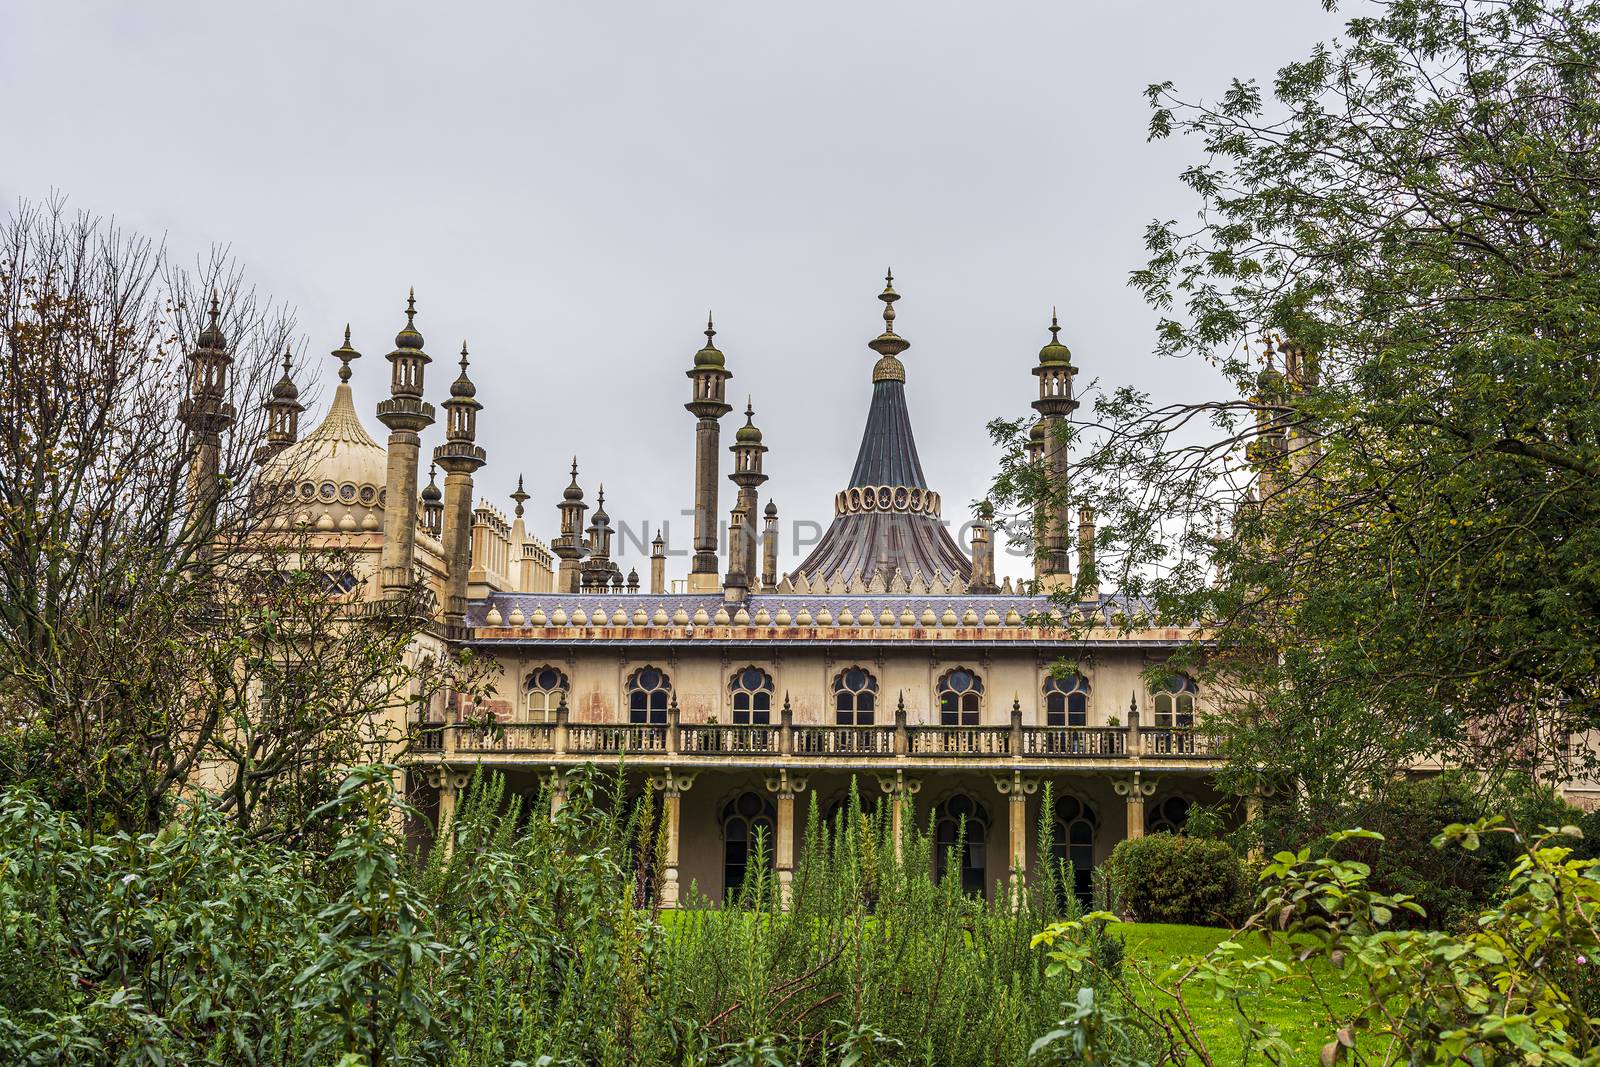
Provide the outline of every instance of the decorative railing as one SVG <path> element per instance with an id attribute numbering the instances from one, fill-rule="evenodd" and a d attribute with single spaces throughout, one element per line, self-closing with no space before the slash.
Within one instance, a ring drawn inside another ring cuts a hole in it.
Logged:
<path id="1" fill-rule="evenodd" d="M 1194 728 L 1084 727 L 1024 726 L 1014 720 L 1010 726 L 909 726 L 905 722 L 868 726 L 793 725 L 787 716 L 780 724 L 653 724 L 573 723 L 560 716 L 554 722 L 490 724 L 424 724 L 413 728 L 413 752 L 426 755 L 481 754 L 588 756 L 639 754 L 662 758 L 773 757 L 828 758 L 844 757 L 1042 760 L 1059 759 L 1217 759 L 1221 752 L 1217 736 Z"/>
<path id="2" fill-rule="evenodd" d="M 890 726 L 793 726 L 793 754 L 807 756 L 876 755 L 893 755 L 896 749 L 895 742 L 896 727 Z"/>
<path id="3" fill-rule="evenodd" d="M 1010 727 L 974 726 L 931 726 L 909 728 L 910 754 L 918 756 L 984 757 L 1010 755 L 1012 732 Z"/>
<path id="4" fill-rule="evenodd" d="M 678 752 L 692 755 L 739 754 L 778 754 L 780 750 L 780 728 L 769 725 L 693 725 L 685 724 L 678 727 Z"/>
<path id="5" fill-rule="evenodd" d="M 1152 757 L 1209 757 L 1218 751 L 1218 744 L 1214 737 L 1191 728 L 1163 728 L 1141 731 L 1141 755 Z"/>
<path id="6" fill-rule="evenodd" d="M 453 728 L 455 748 L 458 752 L 552 753 L 556 750 L 554 723 L 538 724 L 505 724 L 487 727 L 463 726 Z"/>
<path id="7" fill-rule="evenodd" d="M 662 753 L 667 751 L 667 726 L 634 724 L 575 724 L 568 726 L 567 751 L 576 754 Z"/>
<path id="8" fill-rule="evenodd" d="M 1022 732 L 1022 754 L 1026 756 L 1047 757 L 1122 757 L 1128 755 L 1128 731 L 1119 727 L 1025 727 Z"/>

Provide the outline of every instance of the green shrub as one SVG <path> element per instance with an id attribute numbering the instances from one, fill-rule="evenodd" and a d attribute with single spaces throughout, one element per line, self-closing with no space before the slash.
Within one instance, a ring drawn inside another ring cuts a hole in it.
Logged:
<path id="1" fill-rule="evenodd" d="M 1160 833 L 1121 842 L 1114 849 L 1108 864 L 1111 882 L 1121 903 L 1137 921 L 1210 925 L 1225 924 L 1238 918 L 1247 898 L 1247 880 L 1242 864 L 1229 845 L 1221 841 Z"/>

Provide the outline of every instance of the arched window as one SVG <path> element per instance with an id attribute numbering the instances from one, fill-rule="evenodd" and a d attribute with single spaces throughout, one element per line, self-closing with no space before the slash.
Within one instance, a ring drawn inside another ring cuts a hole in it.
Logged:
<path id="1" fill-rule="evenodd" d="M 1171 796 L 1148 808 L 1146 815 L 1146 833 L 1168 833 L 1176 835 L 1183 833 L 1189 811 L 1192 806 L 1190 800 L 1177 796 Z"/>
<path id="2" fill-rule="evenodd" d="M 963 794 L 956 794 L 939 805 L 935 814 L 935 876 L 941 882 L 947 873 L 951 852 L 955 849 L 962 891 L 973 894 L 984 894 L 986 887 L 986 843 L 989 818 L 985 807 Z"/>
<path id="3" fill-rule="evenodd" d="M 1081 675 L 1075 674 L 1063 679 L 1051 677 L 1046 680 L 1044 687 L 1047 726 L 1086 726 L 1089 691 L 1089 682 Z"/>
<path id="4" fill-rule="evenodd" d="M 629 679 L 629 722 L 636 724 L 666 724 L 667 714 L 670 691 L 670 678 L 657 668 L 647 666 L 634 672 Z"/>
<path id="5" fill-rule="evenodd" d="M 727 802 L 721 814 L 724 839 L 724 901 L 732 901 L 743 887 L 750 864 L 755 860 L 759 836 L 766 866 L 770 869 L 774 866 L 774 838 L 776 815 L 773 805 L 764 797 L 753 792 L 746 792 Z"/>
<path id="6" fill-rule="evenodd" d="M 546 665 L 529 672 L 525 680 L 525 694 L 527 721 L 531 723 L 549 723 L 555 720 L 556 712 L 568 688 L 568 677 L 556 668 Z"/>
<path id="7" fill-rule="evenodd" d="M 872 674 L 861 667 L 851 667 L 840 673 L 834 681 L 837 723 L 841 725 L 872 725 L 875 720 L 876 700 L 878 685 Z"/>
<path id="8" fill-rule="evenodd" d="M 772 677 L 757 667 L 749 666 L 733 675 L 729 681 L 732 699 L 732 723 L 737 724 L 770 725 L 772 696 L 774 687 Z"/>
<path id="9" fill-rule="evenodd" d="M 964 668 L 957 668 L 946 673 L 939 679 L 939 689 L 941 724 L 947 726 L 976 726 L 980 723 L 983 687 L 981 679 L 974 673 Z"/>
<path id="10" fill-rule="evenodd" d="M 1098 827 L 1098 814 L 1078 797 L 1067 794 L 1057 798 L 1055 805 L 1052 844 L 1053 857 L 1059 867 L 1071 863 L 1073 881 L 1072 890 L 1081 904 L 1088 908 L 1092 902 L 1093 871 L 1095 864 L 1095 846 Z"/>
<path id="11" fill-rule="evenodd" d="M 1194 727 L 1195 702 L 1199 689 L 1193 679 L 1183 674 L 1174 674 L 1164 681 L 1153 695 L 1154 727 L 1165 729 Z"/>

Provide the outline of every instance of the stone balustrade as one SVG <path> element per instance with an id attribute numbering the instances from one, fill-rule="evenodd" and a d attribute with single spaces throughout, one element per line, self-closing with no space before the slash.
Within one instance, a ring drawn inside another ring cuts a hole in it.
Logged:
<path id="1" fill-rule="evenodd" d="M 649 757 L 738 761 L 803 760 L 878 762 L 901 759 L 1021 763 L 1032 761 L 1218 760 L 1216 738 L 1196 728 L 1141 728 L 1136 714 L 1128 726 L 1022 726 L 1020 713 L 1014 710 L 1011 725 L 909 725 L 902 710 L 891 724 L 863 726 L 795 725 L 789 712 L 780 713 L 775 724 L 680 724 L 675 707 L 664 724 L 571 723 L 564 708 L 550 723 L 532 723 L 427 725 L 417 729 L 411 751 L 419 757 L 518 755 L 576 758 L 639 755 Z"/>

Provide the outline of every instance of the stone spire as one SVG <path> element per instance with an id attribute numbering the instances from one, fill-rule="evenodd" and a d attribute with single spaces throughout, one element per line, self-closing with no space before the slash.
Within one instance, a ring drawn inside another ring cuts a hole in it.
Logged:
<path id="1" fill-rule="evenodd" d="M 1041 349 L 1033 372 L 1039 383 L 1039 398 L 1031 404 L 1040 415 L 1042 460 L 1049 480 L 1049 494 L 1035 514 L 1035 579 L 1043 593 L 1072 585 L 1070 551 L 1071 513 L 1068 499 L 1069 453 L 1067 439 L 1067 420 L 1078 404 L 1073 395 L 1073 381 L 1078 369 L 1071 364 L 1071 353 L 1059 339 L 1060 326 L 1054 307 L 1049 331 L 1052 337 Z"/>
<path id="2" fill-rule="evenodd" d="M 525 509 L 524 505 L 529 496 L 524 489 L 524 477 L 519 473 L 516 490 L 511 494 L 511 498 L 514 502 L 514 517 L 519 519 L 523 518 Z"/>
<path id="3" fill-rule="evenodd" d="M 305 407 L 299 401 L 299 391 L 292 377 L 292 350 L 286 345 L 282 361 L 283 375 L 271 389 L 269 397 L 263 406 L 268 417 L 264 443 L 256 450 L 255 460 L 262 465 L 298 439 L 298 420 Z"/>
<path id="4" fill-rule="evenodd" d="M 650 593 L 657 595 L 664 594 L 666 590 L 665 568 L 666 558 L 665 540 L 662 533 L 659 529 L 651 543 L 650 566 Z"/>
<path id="5" fill-rule="evenodd" d="M 692 368 L 686 373 L 693 385 L 692 399 L 684 407 L 697 418 L 694 481 L 694 554 L 689 577 L 689 591 L 694 592 L 713 592 L 718 586 L 717 530 L 720 420 L 731 408 L 725 401 L 725 385 L 731 374 L 726 370 L 724 356 L 714 345 L 715 327 L 708 312 L 705 346 L 695 354 Z"/>
<path id="6" fill-rule="evenodd" d="M 734 468 L 728 478 L 738 486 L 729 537 L 729 569 L 725 582 L 725 597 L 730 603 L 742 600 L 757 579 L 757 553 L 758 489 L 768 478 L 762 471 L 763 455 L 768 450 L 762 442 L 762 434 L 753 421 L 753 401 L 747 398 L 747 423 L 736 431 L 735 442 L 730 448 L 734 461 Z M 732 531 L 737 526 L 740 536 L 736 538 Z"/>
<path id="7" fill-rule="evenodd" d="M 473 473 L 486 463 L 486 452 L 475 441 L 476 417 L 482 406 L 476 398 L 476 389 L 468 374 L 468 350 L 464 340 L 461 348 L 460 373 L 451 386 L 450 397 L 442 403 L 446 413 L 446 441 L 434 449 L 434 462 L 446 471 L 443 545 L 448 571 L 446 589 L 445 617 L 447 624 L 459 626 L 464 623 L 471 558 Z"/>
<path id="8" fill-rule="evenodd" d="M 571 481 L 564 491 L 562 502 L 557 506 L 560 513 L 560 533 L 551 542 L 551 551 L 560 560 L 556 583 L 556 592 L 575 593 L 580 591 L 580 564 L 585 552 L 583 539 L 584 515 L 588 508 L 578 481 L 578 461 L 574 455 L 571 467 Z"/>
<path id="9" fill-rule="evenodd" d="M 604 592 L 613 579 L 620 581 L 620 571 L 613 563 L 610 557 L 612 535 L 609 517 L 604 505 L 605 499 L 604 488 L 602 483 L 598 488 L 596 509 L 590 519 L 585 546 L 585 558 L 581 566 L 582 578 L 580 584 L 584 591 Z"/>
<path id="10" fill-rule="evenodd" d="M 777 584 L 777 555 L 779 531 L 778 526 L 778 510 L 775 502 L 769 500 L 765 507 L 764 526 L 762 533 L 762 572 L 761 583 L 763 592 L 775 591 Z"/>
<path id="11" fill-rule="evenodd" d="M 387 452 L 388 460 L 380 576 L 385 596 L 396 597 L 408 591 L 413 582 L 418 477 L 420 453 L 420 433 L 435 421 L 434 407 L 422 400 L 425 368 L 431 360 L 423 349 L 424 339 L 416 329 L 414 288 L 408 295 L 405 325 L 395 337 L 395 349 L 386 357 L 392 366 L 390 397 L 377 406 L 378 419 L 390 430 Z M 349 359 L 344 359 L 341 378 L 347 377 Z"/>
<path id="12" fill-rule="evenodd" d="M 190 375 L 188 395 L 178 405 L 178 418 L 190 432 L 191 450 L 188 491 L 188 514 L 191 525 L 201 528 L 200 537 L 209 537 L 209 528 L 214 523 L 221 490 L 220 477 L 221 436 L 235 421 L 237 411 L 227 398 L 228 389 L 227 374 L 233 359 L 220 323 L 220 303 L 217 293 L 213 290 L 207 324 L 199 334 L 188 356 Z"/>
<path id="13" fill-rule="evenodd" d="M 993 506 L 987 501 L 983 501 L 979 505 L 972 528 L 972 542 L 971 549 L 972 563 L 971 578 L 968 588 L 969 592 L 976 594 L 993 594 L 999 592 L 995 577 L 994 547 L 992 533 Z"/>

